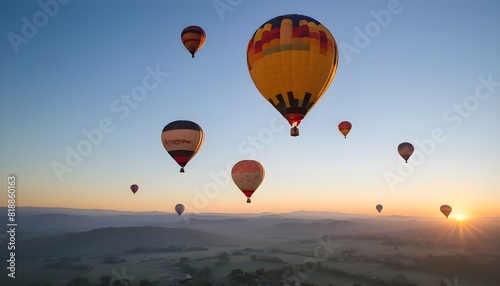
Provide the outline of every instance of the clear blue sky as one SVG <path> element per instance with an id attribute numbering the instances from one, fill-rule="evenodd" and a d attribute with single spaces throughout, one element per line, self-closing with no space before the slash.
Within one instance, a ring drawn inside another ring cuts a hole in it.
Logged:
<path id="1" fill-rule="evenodd" d="M 499 1 L 249 1 L 75 1 L 39 1 L 0 1 L 0 135 L 0 183 L 6 187 L 8 174 L 18 175 L 18 205 L 168 211 L 181 201 L 190 212 L 277 212 L 303 209 L 374 214 L 376 203 L 384 204 L 384 214 L 440 215 L 437 210 L 441 204 L 450 204 L 458 212 L 472 216 L 499 215 L 500 187 L 500 7 Z M 303 14 L 317 19 L 332 32 L 340 49 L 338 70 L 330 88 L 301 124 L 299 137 L 290 137 L 288 123 L 258 92 L 251 79 L 246 66 L 246 46 L 254 31 L 268 19 L 287 13 Z M 183 173 L 161 145 L 160 134 L 165 124 L 180 119 L 196 121 L 205 131 L 205 144 Z M 266 171 L 265 180 L 254 195 L 252 204 L 246 204 L 244 196 L 228 178 L 227 167 L 242 159 L 259 159 Z M 206 45 L 192 58 L 181 43 L 180 32 L 188 25 L 200 25 L 207 33 Z M 92 144 L 87 156 L 70 166 L 66 161 L 68 148 L 76 150 L 79 144 Z M 398 144 L 405 141 L 415 144 L 416 152 L 406 166 L 397 153 Z M 100 123 L 107 132 L 94 145 L 82 133 L 98 128 Z M 150 88 L 140 101 L 133 100 L 128 108 L 123 97 L 144 89 L 144 77 Z M 354 128 L 345 140 L 337 129 L 338 122 L 350 120 Z M 54 164 L 63 164 L 72 171 L 55 174 Z M 135 197 L 129 190 L 131 183 L 141 187 Z M 7 205 L 6 193 L 2 192 L 0 205 Z"/>

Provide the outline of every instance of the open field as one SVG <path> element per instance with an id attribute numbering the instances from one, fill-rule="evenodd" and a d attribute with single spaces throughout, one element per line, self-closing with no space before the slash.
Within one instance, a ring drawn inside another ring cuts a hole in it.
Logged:
<path id="1" fill-rule="evenodd" d="M 416 247 L 401 247 L 397 249 L 384 245 L 379 242 L 352 239 L 348 240 L 343 239 L 332 242 L 334 252 L 329 253 L 324 249 L 315 251 L 320 243 L 306 243 L 302 244 L 286 243 L 279 245 L 262 244 L 258 247 L 254 246 L 250 252 L 243 251 L 243 246 L 215 246 L 205 250 L 185 252 L 172 252 L 168 253 L 154 252 L 127 254 L 118 256 L 125 261 L 112 264 L 103 264 L 104 257 L 82 257 L 69 263 L 70 265 L 89 268 L 85 270 L 72 269 L 63 267 L 50 267 L 50 261 L 58 261 L 58 258 L 52 258 L 48 261 L 43 259 L 35 259 L 27 263 L 20 263 L 17 281 L 18 285 L 26 285 L 43 281 L 55 285 L 63 285 L 77 277 L 85 277 L 94 284 L 98 284 L 102 276 L 122 276 L 131 280 L 133 285 L 138 285 L 139 280 L 146 279 L 153 281 L 165 281 L 173 274 L 183 272 L 186 266 L 196 269 L 202 269 L 208 266 L 213 273 L 216 285 L 221 285 L 231 280 L 229 276 L 232 270 L 239 269 L 245 272 L 254 272 L 260 269 L 268 270 L 278 270 L 291 265 L 300 265 L 297 272 L 284 276 L 299 278 L 302 283 L 308 283 L 316 285 L 342 285 L 351 286 L 355 283 L 361 283 L 366 282 L 366 278 L 390 281 L 399 276 L 416 285 L 438 285 L 443 279 L 452 277 L 441 274 L 402 269 L 398 263 L 410 265 L 413 258 L 424 257 L 433 253 L 429 250 L 422 252 Z M 327 272 L 323 269 L 330 269 L 349 274 L 347 275 Z M 463 281 L 475 281 L 473 277 L 463 276 L 459 277 Z M 228 260 L 222 263 L 220 258 L 222 253 L 227 253 Z M 438 250 L 433 254 L 437 256 L 443 254 L 443 250 Z M 495 285 L 493 281 L 489 284 L 486 280 L 482 285 Z M 186 263 L 179 263 L 182 258 L 186 259 Z M 263 261 L 274 259 L 278 261 Z M 398 262 L 392 264 L 387 262 Z"/>
<path id="2" fill-rule="evenodd" d="M 367 220 L 357 223 L 327 219 L 303 219 L 280 217 L 246 217 L 226 219 L 222 216 L 195 221 L 186 228 L 174 220 L 165 227 L 152 226 L 110 227 L 78 232 L 65 232 L 55 235 L 31 235 L 18 241 L 18 256 L 15 281 L 0 277 L 0 285 L 81 285 L 70 282 L 79 277 L 87 279 L 87 285 L 102 285 L 101 279 L 108 277 L 108 286 L 118 280 L 131 285 L 139 285 L 143 279 L 148 279 L 150 286 L 167 284 L 169 279 L 181 273 L 192 274 L 195 285 L 230 285 L 260 283 L 264 285 L 284 285 L 286 280 L 291 285 L 340 285 L 351 286 L 355 284 L 368 286 L 391 285 L 424 286 L 439 285 L 444 279 L 453 280 L 455 274 L 461 285 L 497 286 L 500 270 L 500 253 L 497 243 L 500 238 L 497 221 L 474 223 L 474 228 L 461 225 L 451 227 L 450 223 L 440 231 L 440 222 L 411 221 L 411 227 L 403 220 Z M 57 219 L 70 226 L 71 215 Z M 385 231 L 376 233 L 368 224 Z M 40 231 L 44 232 L 48 227 L 39 226 Z M 271 228 L 270 221 L 277 225 L 276 229 Z M 213 225 L 216 234 L 209 232 Z"/>

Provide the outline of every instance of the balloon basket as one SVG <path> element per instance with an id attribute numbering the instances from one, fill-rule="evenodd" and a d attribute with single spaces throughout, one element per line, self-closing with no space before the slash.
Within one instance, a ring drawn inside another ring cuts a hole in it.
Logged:
<path id="1" fill-rule="evenodd" d="M 251 203 L 251 199 L 249 198 L 248 197 L 246 202 L 248 203 Z"/>
<path id="2" fill-rule="evenodd" d="M 298 127 L 295 126 L 291 128 L 291 132 L 290 135 L 294 137 L 299 136 L 299 131 Z"/>

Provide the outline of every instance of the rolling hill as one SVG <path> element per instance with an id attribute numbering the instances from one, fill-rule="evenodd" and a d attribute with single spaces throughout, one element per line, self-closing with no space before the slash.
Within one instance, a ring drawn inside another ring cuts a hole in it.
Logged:
<path id="1" fill-rule="evenodd" d="M 177 246 L 193 246 L 204 247 L 218 245 L 231 245 L 231 240 L 223 236 L 196 230 L 177 228 L 149 227 L 140 227 L 102 228 L 89 231 L 74 233 L 69 233 L 32 238 L 23 239 L 18 242 L 19 248 L 18 254 L 22 257 L 29 258 L 34 258 L 55 257 L 66 256 L 71 257 L 75 256 L 114 255 L 119 255 L 137 248 L 151 249 L 161 249 L 172 245 Z"/>

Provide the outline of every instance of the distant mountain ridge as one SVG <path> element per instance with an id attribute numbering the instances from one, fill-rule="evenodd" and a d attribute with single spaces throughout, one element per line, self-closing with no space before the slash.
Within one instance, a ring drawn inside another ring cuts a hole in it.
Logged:
<path id="1" fill-rule="evenodd" d="M 400 235 L 405 233 L 417 236 L 425 229 L 433 228 L 437 233 L 442 226 L 451 220 L 435 218 L 421 217 L 354 214 L 348 214 L 333 212 L 309 211 L 300 210 L 288 213 L 262 213 L 240 214 L 206 213 L 200 214 L 185 212 L 181 217 L 175 213 L 159 212 L 134 212 L 107 210 L 96 210 L 61 208 L 18 207 L 16 210 L 17 234 L 25 238 L 86 231 L 105 228 L 155 227 L 191 229 L 211 233 L 217 233 L 224 236 L 243 239 L 270 238 L 282 235 L 300 235 L 351 234 L 365 232 L 393 233 Z M 499 219 L 489 218 L 482 220 L 477 218 L 477 223 L 500 223 Z M 7 221 L 7 211 L 6 207 L 0 207 L 0 220 Z M 0 240 L 6 236 L 6 224 L 1 224 L 0 229 Z"/>
<path id="2" fill-rule="evenodd" d="M 76 215 L 99 216 L 133 215 L 139 216 L 142 215 L 163 215 L 176 214 L 172 209 L 172 212 L 149 211 L 141 212 L 98 209 L 82 209 L 58 207 L 43 207 L 21 206 L 16 208 L 17 216 L 26 216 L 46 214 L 65 214 Z M 186 213 L 187 215 L 209 217 L 219 217 L 223 216 L 230 217 L 263 217 L 267 216 L 272 217 L 301 218 L 307 219 L 332 218 L 339 219 L 343 217 L 348 218 L 369 218 L 379 215 L 375 213 L 372 215 L 362 214 L 342 213 L 338 212 L 318 211 L 298 210 L 293 212 L 281 213 L 273 213 L 269 212 L 255 213 Z M 7 207 L 0 207 L 0 214 L 3 215 L 7 212 Z M 407 216 L 392 216 L 390 217 L 411 218 L 421 218 L 423 217 Z"/>

